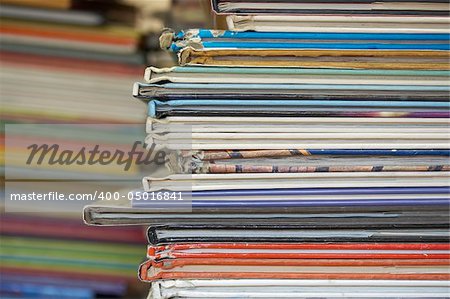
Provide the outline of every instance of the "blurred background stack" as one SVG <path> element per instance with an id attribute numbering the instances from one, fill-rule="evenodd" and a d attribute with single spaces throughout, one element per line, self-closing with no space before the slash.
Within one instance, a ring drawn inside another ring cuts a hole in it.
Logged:
<path id="1" fill-rule="evenodd" d="M 148 48 L 143 41 L 146 36 L 157 34 L 163 27 L 164 17 L 170 12 L 170 1 L 151 1 L 153 5 L 140 1 L 2 1 L 1 12 L 1 46 L 3 110 L 7 121 L 54 122 L 106 122 L 137 122 L 142 116 L 136 106 L 124 103 L 128 95 L 124 92 L 137 76 L 148 59 L 154 59 L 163 65 L 165 60 L 171 62 L 170 56 L 164 55 L 160 58 L 160 50 Z"/>
<path id="2" fill-rule="evenodd" d="M 163 27 L 208 26 L 213 23 L 209 13 L 209 2 L 193 0 L 97 0 L 2 0 L 0 7 L 0 83 L 2 135 L 2 166 L 4 166 L 5 140 L 4 131 L 9 124 L 30 124 L 30 131 L 26 133 L 19 127 L 9 126 L 10 138 L 17 147 L 9 148 L 8 165 L 3 168 L 2 182 L 15 192 L 30 192 L 67 191 L 89 193 L 99 190 L 115 191 L 130 187 L 129 182 L 141 177 L 139 168 L 125 174 L 117 169 L 94 166 L 86 167 L 74 165 L 67 167 L 33 167 L 18 160 L 25 154 L 23 145 L 38 142 L 68 144 L 74 147 L 89 144 L 104 144 L 111 149 L 122 149 L 142 134 L 138 129 L 123 129 L 122 124 L 141 124 L 146 116 L 139 103 L 131 101 L 129 91 L 133 83 L 140 78 L 145 67 L 149 64 L 165 67 L 174 63 L 175 56 L 159 49 L 158 38 Z M 145 242 L 144 231 L 140 226 L 123 229 L 86 227 L 82 224 L 80 208 L 63 212 L 42 211 L 34 213 L 4 213 L 4 189 L 2 189 L 2 210 L 0 225 L 1 282 L 0 297 L 5 298 L 141 298 L 148 288 L 136 281 L 136 266 L 143 258 L 142 247 Z M 54 127 L 53 124 L 80 124 L 80 126 Z M 41 124 L 33 129 L 33 124 Z"/>
<path id="3" fill-rule="evenodd" d="M 79 219 L 73 218 L 38 217 L 27 215 L 13 215 L 9 214 L 2 215 L 1 225 L 0 252 L 2 261 L 0 270 L 1 280 L 1 286 L 0 290 L 2 298 L 77 298 L 81 299 L 102 298 L 122 298 L 128 296 L 139 298 L 140 294 L 145 291 L 143 287 L 136 284 L 135 274 L 136 263 L 142 259 L 142 247 L 143 237 L 142 230 L 138 228 L 86 228 Z"/>

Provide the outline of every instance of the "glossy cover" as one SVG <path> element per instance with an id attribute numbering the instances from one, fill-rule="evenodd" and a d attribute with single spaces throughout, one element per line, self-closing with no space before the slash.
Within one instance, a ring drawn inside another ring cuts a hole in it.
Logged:
<path id="1" fill-rule="evenodd" d="M 222 259 L 226 258 L 247 259 L 276 259 L 280 258 L 287 259 L 449 259 L 450 264 L 450 245 L 445 243 L 438 244 L 438 243 L 427 244 L 419 243 L 300 243 L 296 244 L 282 243 L 188 243 L 184 244 L 174 244 L 155 246 L 149 245 L 147 249 L 147 258 L 154 260 L 186 258 L 218 258 Z"/>
<path id="2" fill-rule="evenodd" d="M 449 173 L 444 171 L 437 172 L 372 172 L 354 173 L 350 172 L 336 173 L 244 173 L 218 174 L 174 174 L 163 177 L 144 177 L 143 182 L 144 190 L 149 192 L 162 190 L 185 191 L 187 187 L 192 191 L 251 189 L 267 189 L 316 188 L 346 188 L 355 186 L 355 184 L 361 184 L 366 187 L 420 187 L 447 186 Z"/>
<path id="3" fill-rule="evenodd" d="M 417 33 L 373 33 L 311 32 L 246 32 L 224 31 L 201 29 L 193 29 L 182 31 L 176 34 L 170 31 L 163 32 L 160 40 L 162 48 L 167 48 L 172 51 L 177 52 L 186 47 L 192 47 L 198 49 L 304 49 L 309 49 L 370 50 L 449 50 L 448 42 L 450 35 L 443 33 L 429 33 L 425 34 Z M 172 41 L 169 46 L 170 38 Z"/>
<path id="4" fill-rule="evenodd" d="M 364 33 L 448 33 L 447 19 L 442 16 L 391 16 L 383 15 L 375 16 L 353 15 L 229 15 L 226 19 L 229 30 L 236 31 L 284 32 L 339 32 Z"/>
<path id="5" fill-rule="evenodd" d="M 148 240 L 150 245 L 157 245 L 187 243 L 301 243 L 325 242 L 328 243 L 344 242 L 361 243 L 377 243 L 381 242 L 385 243 L 448 243 L 450 235 L 448 229 L 352 229 L 339 229 L 333 230 L 309 229 L 298 229 L 273 223 L 271 225 L 266 221 L 267 228 L 262 225 L 251 224 L 237 228 L 225 228 L 212 226 L 192 227 L 188 224 L 178 226 L 174 225 L 157 227 L 149 227 L 148 234 Z"/>
<path id="6" fill-rule="evenodd" d="M 303 227 L 307 228 L 318 227 L 333 228 L 338 223 L 350 227 L 360 227 L 365 224 L 377 227 L 391 226 L 390 221 L 404 227 L 416 226 L 414 217 L 419 217 L 433 227 L 443 226 L 448 228 L 447 207 L 450 200 L 442 200 L 422 201 L 422 204 L 418 204 L 413 201 L 403 202 L 402 206 L 398 202 L 394 202 L 390 205 L 381 205 L 374 203 L 363 204 L 352 201 L 344 205 L 340 202 L 330 203 L 318 201 L 314 205 L 309 202 L 302 204 L 301 200 L 289 207 L 284 201 L 265 206 L 259 202 L 240 202 L 236 204 L 224 202 L 221 206 L 214 202 L 192 203 L 192 211 L 188 210 L 189 206 L 172 206 L 168 204 L 155 204 L 151 207 L 137 208 L 115 206 L 111 207 L 105 206 L 85 206 L 84 211 L 84 221 L 90 225 L 140 225 L 163 226 L 172 224 L 183 225 L 192 225 L 196 227 L 212 226 L 227 227 L 270 227 L 274 225 L 282 227 Z M 432 219 L 424 219 L 431 216 L 436 218 Z M 321 224 L 318 220 L 323 220 Z"/>
<path id="7" fill-rule="evenodd" d="M 406 51 L 390 50 L 338 50 L 334 49 L 324 50 L 303 50 L 295 49 L 287 50 L 279 49 L 275 50 L 259 49 L 241 49 L 237 50 L 229 49 L 213 49 L 205 50 L 188 47 L 179 52 L 179 65 L 237 66 L 284 67 L 323 68 L 339 68 L 405 70 L 449 70 L 449 66 L 447 58 L 448 54 L 447 51 L 431 51 L 423 50 L 419 51 L 411 50 Z M 315 59 L 321 56 L 320 60 Z"/>
<path id="8" fill-rule="evenodd" d="M 438 5 L 443 2 L 438 0 L 423 2 L 415 0 L 404 3 L 404 1 L 386 1 L 378 2 L 367 0 L 362 2 L 340 1 L 333 1 L 325 0 L 309 2 L 301 1 L 269 1 L 264 0 L 254 1 L 224 0 L 212 0 L 212 6 L 216 13 L 235 14 L 285 14 L 289 15 L 302 14 L 318 14 L 323 15 L 332 14 L 337 14 L 384 15 L 407 15 L 416 16 L 429 15 L 433 16 L 438 15 L 449 15 L 444 5 Z"/>
<path id="9" fill-rule="evenodd" d="M 401 84 L 408 85 L 415 81 L 419 85 L 446 85 L 450 73 L 446 71 L 416 71 L 394 70 L 377 70 L 331 69 L 283 68 L 271 67 L 273 68 L 257 67 L 205 67 L 199 66 L 195 67 L 183 66 L 185 67 L 175 66 L 177 67 L 165 68 L 148 67 L 145 71 L 144 78 L 147 83 L 161 83 L 165 82 L 182 83 L 244 83 L 248 84 L 269 83 L 294 84 L 305 83 L 328 84 L 353 84 L 357 83 L 366 84 Z"/>
<path id="10" fill-rule="evenodd" d="M 141 264 L 139 271 L 139 279 L 149 282 L 162 279 L 269 279 L 273 277 L 291 279 L 384 279 L 436 280 L 446 280 L 450 279 L 448 259 L 369 259 L 365 260 L 351 259 L 246 259 L 221 258 L 181 258 L 177 259 L 163 260 L 158 262 L 150 260 Z"/>
<path id="11" fill-rule="evenodd" d="M 446 96 L 450 88 L 446 85 L 419 85 L 410 83 L 403 85 L 399 85 L 394 82 L 382 85 L 376 84 L 276 84 L 269 83 L 263 84 L 237 84 L 217 83 L 213 84 L 195 83 L 175 83 L 155 84 L 135 83 L 133 90 L 133 96 L 142 100 L 175 101 L 191 101 L 191 105 L 195 105 L 196 101 L 202 100 L 205 104 L 223 105 L 237 106 L 246 105 L 248 100 L 252 100 L 253 105 L 298 105 L 302 102 L 304 106 L 318 105 L 338 106 L 345 105 L 352 106 L 352 102 L 357 103 L 361 106 L 370 107 L 437 107 L 448 108 L 448 100 Z M 295 104 L 294 100 L 304 100 Z M 292 103 L 286 102 L 288 99 Z"/>
<path id="12" fill-rule="evenodd" d="M 433 280 L 424 281 L 412 280 L 358 280 L 296 279 L 283 279 L 274 278 L 270 279 L 201 279 L 189 280 L 183 279 L 156 281 L 152 283 L 148 299 L 166 299 L 175 297 L 180 298 L 193 298 L 197 297 L 212 298 L 218 295 L 236 298 L 296 298 L 303 296 L 310 298 L 338 298 L 361 297 L 384 298 L 446 298 L 448 291 L 448 282 Z"/>
<path id="13" fill-rule="evenodd" d="M 322 117 L 359 118 L 363 117 L 372 118 L 397 118 L 401 117 L 408 118 L 450 118 L 450 112 L 430 111 L 421 111 L 417 110 L 409 111 L 396 111 L 392 109 L 388 109 L 381 111 L 373 111 L 361 110 L 354 110 L 346 109 L 346 111 L 333 110 L 317 111 L 310 111 L 303 109 L 296 110 L 276 109 L 272 106 L 271 109 L 255 109 L 251 110 L 247 108 L 238 107 L 234 107 L 227 109 L 212 107 L 211 106 L 206 109 L 199 109 L 199 107 L 167 107 L 167 109 L 159 109 L 156 103 L 153 105 L 151 100 L 148 110 L 148 116 L 153 118 L 160 119 L 168 117 L 184 117 L 188 116 L 203 117 L 234 117 L 238 119 L 242 117 L 266 117 L 277 118 L 281 117 L 286 118 L 298 117 L 305 118 L 317 117 L 324 118 Z"/>

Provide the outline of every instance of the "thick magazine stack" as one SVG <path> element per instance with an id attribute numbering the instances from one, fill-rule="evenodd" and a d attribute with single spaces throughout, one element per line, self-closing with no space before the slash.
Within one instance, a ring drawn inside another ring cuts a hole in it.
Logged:
<path id="1" fill-rule="evenodd" d="M 177 32 L 167 29 L 160 36 L 161 47 L 178 54 L 179 65 L 171 68 L 147 68 L 143 83 L 134 84 L 133 96 L 147 103 L 146 144 L 168 149 L 165 175 L 151 174 L 143 179 L 143 191 L 151 201 L 133 200 L 130 207 L 92 206 L 85 208 L 85 222 L 96 225 L 148 224 L 147 260 L 139 266 L 138 276 L 142 281 L 151 283 L 149 298 L 333 298 L 337 297 L 414 298 L 447 297 L 450 289 L 449 176 L 449 37 L 447 4 L 440 1 L 359 1 L 230 1 L 212 0 L 216 13 L 227 13 L 228 31 L 193 29 Z M 174 201 L 189 197 L 191 211 L 183 211 Z M 157 197 L 165 193 L 171 194 L 166 199 Z"/>

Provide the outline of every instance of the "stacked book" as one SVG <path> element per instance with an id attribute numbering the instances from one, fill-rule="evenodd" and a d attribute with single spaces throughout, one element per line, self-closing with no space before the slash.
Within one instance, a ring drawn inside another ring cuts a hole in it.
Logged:
<path id="1" fill-rule="evenodd" d="M 450 275 L 449 192 L 449 44 L 446 4 L 439 1 L 386 2 L 314 1 L 219 1 L 212 1 L 215 12 L 240 14 L 227 17 L 232 31 L 197 29 L 178 32 L 165 30 L 160 37 L 160 46 L 177 53 L 180 66 L 164 69 L 149 67 L 145 73 L 145 83 L 136 83 L 132 94 L 147 104 L 146 144 L 168 149 L 166 176 L 150 175 L 142 180 L 147 200 L 133 200 L 131 207 L 90 206 L 85 209 L 85 222 L 101 225 L 149 224 L 147 259 L 139 268 L 140 280 L 151 283 L 149 298 L 317 298 L 340 297 L 427 298 L 448 296 Z M 178 203 L 189 198 L 189 211 Z"/>

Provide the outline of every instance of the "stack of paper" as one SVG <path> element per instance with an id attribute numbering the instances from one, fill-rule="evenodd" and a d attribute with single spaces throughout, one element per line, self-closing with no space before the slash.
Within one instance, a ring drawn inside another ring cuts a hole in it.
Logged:
<path id="1" fill-rule="evenodd" d="M 149 224 L 147 261 L 139 267 L 139 279 L 152 283 L 149 298 L 288 298 L 379 297 L 386 298 L 447 297 L 450 279 L 449 162 L 449 31 L 443 24 L 448 20 L 444 2 L 371 2 L 229 1 L 213 1 L 214 8 L 221 13 L 262 13 L 255 16 L 229 16 L 230 31 L 196 29 L 177 32 L 165 30 L 160 37 L 161 47 L 177 53 L 180 66 L 165 69 L 149 67 L 144 76 L 146 83 L 134 84 L 133 95 L 147 104 L 146 143 L 170 150 L 166 162 L 168 176 L 152 174 L 143 178 L 143 189 L 129 207 L 93 206 L 85 208 L 85 222 L 98 225 Z M 188 200 L 189 211 L 179 203 Z"/>

